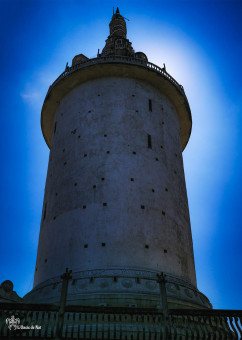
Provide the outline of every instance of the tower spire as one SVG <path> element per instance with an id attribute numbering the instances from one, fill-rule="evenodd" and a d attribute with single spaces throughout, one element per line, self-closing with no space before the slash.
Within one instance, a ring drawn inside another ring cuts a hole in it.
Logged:
<path id="1" fill-rule="evenodd" d="M 133 56 L 134 54 L 134 50 L 133 50 L 131 42 L 127 39 L 127 30 L 125 18 L 121 15 L 118 7 L 117 6 L 115 14 L 113 9 L 113 15 L 111 21 L 109 25 L 110 33 L 106 41 L 105 47 L 104 48 L 102 52 L 102 56 L 107 55 L 112 55 Z"/>

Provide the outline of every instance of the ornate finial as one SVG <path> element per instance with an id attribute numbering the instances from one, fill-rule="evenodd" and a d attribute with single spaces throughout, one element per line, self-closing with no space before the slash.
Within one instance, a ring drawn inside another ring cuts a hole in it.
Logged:
<path id="1" fill-rule="evenodd" d="M 69 68 L 68 63 L 67 61 L 65 70 L 66 72 L 69 71 L 70 66 Z"/>
<path id="2" fill-rule="evenodd" d="M 14 291 L 13 290 L 14 285 L 13 285 L 12 281 L 8 280 L 4 280 L 0 285 L 0 303 L 5 302 L 22 302 L 23 300 L 23 299 L 19 297 L 17 293 Z"/>
<path id="3" fill-rule="evenodd" d="M 7 293 L 11 293 L 13 290 L 13 285 L 12 281 L 8 280 L 6 280 L 2 282 L 0 286 L 0 288 L 1 288 Z"/>
<path id="4" fill-rule="evenodd" d="M 102 51 L 101 56 L 115 55 L 128 56 L 134 56 L 134 50 L 133 50 L 131 42 L 127 39 L 127 29 L 125 19 L 120 13 L 119 9 L 117 6 L 115 14 L 113 9 L 113 15 L 111 21 L 109 25 L 110 31 L 110 35 L 109 35 L 104 48 Z"/>

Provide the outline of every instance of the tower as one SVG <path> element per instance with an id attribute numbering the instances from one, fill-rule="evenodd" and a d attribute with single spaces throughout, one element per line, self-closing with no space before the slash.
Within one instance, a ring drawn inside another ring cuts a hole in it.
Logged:
<path id="1" fill-rule="evenodd" d="M 70 304 L 116 306 L 155 307 L 159 305 L 159 287 L 156 274 L 163 272 L 166 276 L 169 307 L 211 308 L 210 301 L 197 289 L 189 214 L 182 157 L 182 153 L 189 139 L 192 123 L 189 104 L 182 86 L 162 68 L 150 63 L 144 53 L 134 51 L 127 37 L 126 22 L 117 9 L 110 23 L 110 34 L 102 51 L 92 60 L 81 54 L 74 57 L 72 63 L 49 88 L 41 112 L 41 125 L 44 137 L 50 149 L 50 156 L 45 191 L 33 290 L 24 299 L 33 302 L 58 302 L 60 297 L 60 276 L 67 267 L 73 271 L 72 280 L 69 286 L 67 299 Z"/>

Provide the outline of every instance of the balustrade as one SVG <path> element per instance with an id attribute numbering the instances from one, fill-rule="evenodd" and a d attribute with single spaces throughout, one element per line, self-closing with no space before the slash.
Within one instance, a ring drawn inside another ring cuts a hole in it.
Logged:
<path id="1" fill-rule="evenodd" d="M 168 315 L 164 315 L 162 310 L 154 309 L 103 307 L 65 306 L 64 319 L 61 331 L 57 337 L 59 305 L 43 304 L 2 303 L 0 306 L 0 339 L 13 339 L 17 338 L 30 339 L 104 339 L 193 339 L 241 339 L 242 335 L 242 311 L 238 310 L 200 310 L 170 309 Z M 7 318 L 11 319 L 14 315 L 15 323 L 18 317 L 20 321 L 19 326 L 38 327 L 34 329 L 18 329 L 14 330 L 14 322 L 11 331 L 6 323 Z"/>
<path id="2" fill-rule="evenodd" d="M 147 62 L 142 59 L 132 57 L 120 56 L 105 56 L 103 57 L 99 57 L 91 59 L 89 59 L 73 66 L 67 68 L 54 82 L 49 88 L 47 95 L 58 82 L 65 77 L 74 72 L 77 70 L 82 69 L 91 65 L 105 63 L 123 63 L 127 64 L 138 65 L 152 70 L 157 72 L 173 83 L 182 94 L 185 95 L 183 87 L 163 68 L 163 69 L 156 65 L 150 62 Z"/>

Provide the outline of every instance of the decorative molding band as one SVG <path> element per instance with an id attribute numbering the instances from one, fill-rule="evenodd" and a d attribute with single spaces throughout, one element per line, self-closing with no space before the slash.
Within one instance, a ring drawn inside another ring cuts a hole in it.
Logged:
<path id="1" fill-rule="evenodd" d="M 98 304 L 112 305 L 118 302 L 120 304 L 124 303 L 127 304 L 129 300 L 136 305 L 147 305 L 151 304 L 151 307 L 158 307 L 160 299 L 160 290 L 157 281 L 157 274 L 160 272 L 145 269 L 129 268 L 111 268 L 107 269 L 100 269 L 74 272 L 68 286 L 68 295 L 67 300 L 77 303 L 89 303 L 93 305 Z M 166 287 L 168 301 L 174 301 L 178 304 L 184 304 L 188 306 L 195 305 L 205 308 L 212 308 L 208 298 L 200 292 L 190 283 L 184 280 L 165 273 L 167 282 Z M 61 291 L 61 280 L 59 276 L 41 283 L 25 296 L 24 300 L 28 302 L 59 302 Z"/>

